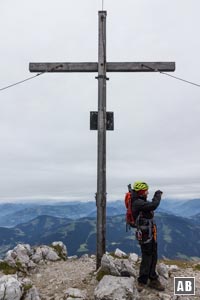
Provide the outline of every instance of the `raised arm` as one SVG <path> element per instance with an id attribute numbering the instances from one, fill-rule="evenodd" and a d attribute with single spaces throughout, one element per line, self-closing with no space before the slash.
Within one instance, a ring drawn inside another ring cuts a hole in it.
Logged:
<path id="1" fill-rule="evenodd" d="M 138 200 L 133 201 L 132 206 L 133 210 L 142 211 L 152 211 L 156 209 L 159 206 L 162 194 L 162 192 L 158 190 L 159 191 L 156 191 L 152 200 L 153 201 L 147 201 L 140 199 L 136 199 Z"/>

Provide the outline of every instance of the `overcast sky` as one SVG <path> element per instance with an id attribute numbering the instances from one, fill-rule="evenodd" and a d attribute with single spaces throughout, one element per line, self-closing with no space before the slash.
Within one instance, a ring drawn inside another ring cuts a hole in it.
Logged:
<path id="1" fill-rule="evenodd" d="M 40 76 L 25 83 L 0 92 L 0 201 L 27 199 L 93 200 L 96 192 L 97 164 L 97 131 L 89 131 L 89 112 L 97 110 L 98 84 L 95 73 L 53 73 Z M 128 184 L 138 180 L 146 181 L 150 186 L 150 195 L 157 189 L 163 190 L 165 198 L 186 199 L 200 197 L 200 88 L 171 78 L 158 73 L 107 73 L 110 79 L 107 83 L 107 111 L 114 111 L 115 123 L 115 130 L 107 133 L 107 200 L 123 199 Z M 102 0 L 0 0 L 0 57 L 1 63 L 0 88 L 34 75 L 29 72 L 29 62 L 95 62 L 98 58 L 98 11 L 102 9 Z M 199 36 L 200 22 L 199 14 L 200 8 L 200 0 L 128 0 L 122 1 L 104 0 L 104 8 L 107 12 L 107 61 L 128 61 L 132 62 L 151 61 L 176 61 L 176 71 L 171 74 L 200 84 L 199 68 L 200 40 Z"/>

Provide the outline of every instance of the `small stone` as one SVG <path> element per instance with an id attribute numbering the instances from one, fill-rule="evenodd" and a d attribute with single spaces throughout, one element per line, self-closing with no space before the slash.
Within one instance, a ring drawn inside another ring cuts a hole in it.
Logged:
<path id="1" fill-rule="evenodd" d="M 158 296 L 159 294 L 160 300 L 171 300 L 171 296 L 167 294 L 163 293 L 159 293 Z"/>
<path id="2" fill-rule="evenodd" d="M 169 272 L 175 272 L 181 269 L 176 265 L 169 265 L 168 268 L 169 268 Z"/>
<path id="3" fill-rule="evenodd" d="M 78 258 L 78 256 L 76 255 L 72 256 L 70 256 L 69 255 L 68 260 L 74 260 Z"/>
<path id="4" fill-rule="evenodd" d="M 89 258 L 89 255 L 88 254 L 84 254 L 80 257 L 84 259 L 87 258 L 85 259 Z"/>
<path id="5" fill-rule="evenodd" d="M 86 300 L 86 291 L 77 289 L 78 288 L 70 288 L 65 291 L 66 297 L 68 297 L 67 300 L 70 297 L 74 298 L 72 299 L 76 298 L 80 299 L 84 299 Z"/>
<path id="6" fill-rule="evenodd" d="M 118 247 L 115 251 L 114 255 L 115 253 L 115 257 L 116 256 L 120 258 L 124 258 L 127 257 L 127 254 L 119 249 Z"/>
<path id="7" fill-rule="evenodd" d="M 130 253 L 129 258 L 128 257 L 129 261 L 130 261 L 134 263 L 136 263 L 138 260 L 138 255 L 135 253 Z"/>
<path id="8" fill-rule="evenodd" d="M 170 278 L 169 277 L 169 267 L 163 263 L 161 263 L 157 265 L 157 271 L 159 275 L 164 277 L 166 279 Z"/>

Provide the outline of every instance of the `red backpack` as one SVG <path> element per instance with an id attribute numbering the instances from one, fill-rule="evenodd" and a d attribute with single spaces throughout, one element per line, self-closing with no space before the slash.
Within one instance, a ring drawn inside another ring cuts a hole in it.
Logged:
<path id="1" fill-rule="evenodd" d="M 132 227 L 135 228 L 136 226 L 135 221 L 136 223 L 136 220 L 133 215 L 132 210 L 132 203 L 131 190 L 131 186 L 129 183 L 128 188 L 129 191 L 125 194 L 125 198 L 124 202 L 125 200 L 126 214 L 126 231 Z"/>

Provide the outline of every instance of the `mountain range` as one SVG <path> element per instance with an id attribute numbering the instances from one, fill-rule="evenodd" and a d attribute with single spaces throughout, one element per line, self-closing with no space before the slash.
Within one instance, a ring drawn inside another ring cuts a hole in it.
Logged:
<path id="1" fill-rule="evenodd" d="M 45 215 L 41 215 L 32 220 L 22 224 L 20 224 L 12 228 L 4 228 L 0 227 L 0 255 L 3 256 L 7 250 L 13 248 L 16 244 L 23 243 L 28 243 L 31 245 L 50 244 L 54 241 L 63 241 L 67 246 L 69 255 L 77 255 L 79 256 L 85 253 L 94 254 L 96 251 L 96 218 L 91 218 L 87 217 L 76 220 L 65 218 L 59 218 Z M 166 257 L 172 259 L 178 259 L 176 258 L 187 259 L 193 257 L 200 257 L 200 225 L 192 223 L 191 220 L 165 213 L 156 213 L 156 220 L 158 228 L 159 257 Z M 111 252 L 118 248 L 119 248 L 127 253 L 133 252 L 140 253 L 140 248 L 134 236 L 134 230 L 126 232 L 125 225 L 124 215 L 116 215 L 118 216 L 107 217 L 107 230 L 106 239 L 107 251 Z"/>
<path id="2" fill-rule="evenodd" d="M 183 201 L 179 200 L 172 199 L 170 200 L 162 200 L 160 205 L 159 208 L 159 209 L 163 209 L 167 212 L 169 212 L 175 215 L 181 216 L 184 217 L 192 217 L 197 214 L 200 214 L 200 199 L 182 200 Z"/>
<path id="3" fill-rule="evenodd" d="M 37 203 L 14 204 L 15 203 L 5 205 L 0 203 L 0 226 L 7 227 L 13 227 L 21 223 L 27 222 L 38 216 L 47 215 L 62 218 L 69 218 L 74 220 L 79 219 L 83 217 L 96 217 L 96 206 L 94 201 L 87 201 L 89 202 L 59 203 L 52 203 L 50 206 L 49 204 Z M 107 204 L 107 215 L 112 216 L 122 214 L 125 210 L 124 205 L 122 201 L 114 201 L 116 202 L 111 202 Z"/>
<path id="4" fill-rule="evenodd" d="M 0 226 L 5 227 L 13 227 L 21 223 L 25 223 L 37 217 L 37 216 L 46 215 L 62 218 L 69 218 L 75 220 L 85 217 L 96 217 L 96 206 L 94 201 L 82 202 L 61 202 L 43 203 L 45 202 L 32 203 L 28 201 L 24 203 L 0 203 Z M 195 199 L 184 201 L 171 200 L 163 199 L 161 203 L 157 210 L 159 212 L 171 214 L 188 218 L 191 218 L 194 222 L 199 223 L 200 205 L 200 199 Z M 125 208 L 123 199 L 111 202 L 107 201 L 107 216 L 115 216 L 125 214 Z"/>
<path id="5" fill-rule="evenodd" d="M 95 253 L 96 249 L 96 206 L 94 201 L 82 202 L 33 202 L 27 202 L 23 203 L 0 203 L 0 255 L 3 256 L 7 250 L 12 248 L 19 243 L 28 243 L 32 245 L 49 244 L 56 240 L 60 240 L 67 244 L 69 255 L 80 255 L 86 253 Z M 170 200 L 164 199 L 156 211 L 156 217 L 158 228 L 159 256 L 163 256 L 171 258 L 177 258 L 200 257 L 200 199 L 196 199 L 180 201 Z M 107 251 L 114 251 L 117 247 L 126 252 L 133 252 L 140 253 L 140 248 L 135 238 L 133 230 L 128 232 L 125 231 L 125 208 L 123 199 L 117 201 L 107 202 Z"/>

